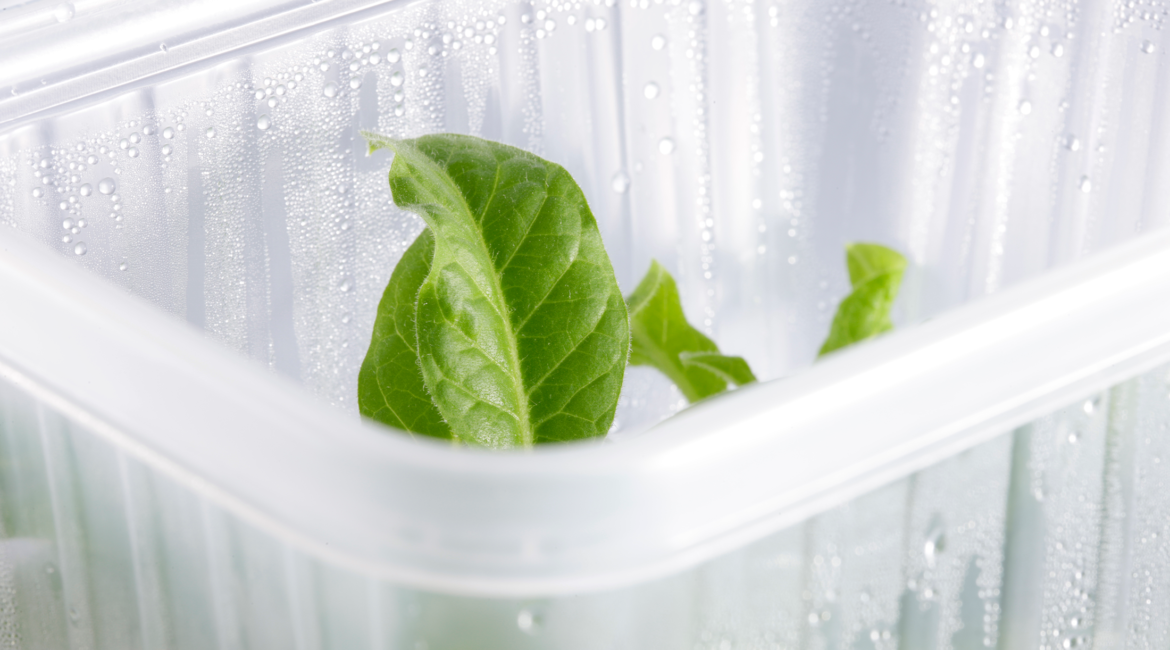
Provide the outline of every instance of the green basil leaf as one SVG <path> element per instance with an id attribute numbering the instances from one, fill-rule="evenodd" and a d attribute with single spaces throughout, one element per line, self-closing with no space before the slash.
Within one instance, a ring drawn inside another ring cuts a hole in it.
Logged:
<path id="1" fill-rule="evenodd" d="M 829 334 L 818 355 L 822 356 L 831 352 L 893 329 L 889 316 L 892 305 L 897 295 L 907 263 L 906 259 L 896 251 L 877 244 L 865 243 L 851 243 L 846 246 L 847 265 L 853 290 L 839 305 L 833 320 Z"/>
<path id="2" fill-rule="evenodd" d="M 456 442 L 491 447 L 530 447 L 536 443 L 605 436 L 614 416 L 629 348 L 629 318 L 594 218 L 578 185 L 562 167 L 516 148 L 467 136 L 440 134 L 409 140 L 395 140 L 367 133 L 371 151 L 385 147 L 395 152 L 388 179 L 396 205 L 422 215 L 434 240 L 428 272 L 419 285 L 414 310 L 418 362 L 426 390 Z M 379 309 L 379 319 L 399 320 L 398 314 Z M 382 358 L 374 358 L 374 367 L 384 366 Z"/>
<path id="3" fill-rule="evenodd" d="M 393 273 L 379 305 L 371 344 L 360 370 L 358 378 L 359 409 L 362 415 L 391 426 L 408 431 L 441 438 L 451 438 L 451 430 L 432 401 L 424 381 L 418 357 L 415 324 L 415 311 L 419 289 L 429 273 L 434 249 L 434 238 L 429 230 L 424 230 L 404 254 Z"/>
<path id="4" fill-rule="evenodd" d="M 747 363 L 742 357 L 734 356 L 728 356 L 711 352 L 684 352 L 679 355 L 680 360 L 685 368 L 694 367 L 699 367 L 720 377 L 729 384 L 740 386 L 755 382 L 756 378 Z"/>
<path id="5" fill-rule="evenodd" d="M 662 372 L 676 384 L 690 403 L 727 390 L 729 383 L 740 385 L 755 380 L 743 358 L 722 356 L 715 343 L 688 323 L 683 312 L 676 283 L 667 271 L 656 261 L 652 261 L 649 271 L 627 300 L 632 332 L 631 365 L 649 365 Z"/>

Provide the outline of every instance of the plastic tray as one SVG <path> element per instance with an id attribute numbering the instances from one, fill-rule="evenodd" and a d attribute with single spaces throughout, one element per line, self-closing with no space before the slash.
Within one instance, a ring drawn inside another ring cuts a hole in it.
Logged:
<path id="1" fill-rule="evenodd" d="M 0 234 L 0 394 L 0 645 L 33 648 L 427 648 L 1052 647 L 1151 643 L 1164 638 L 1162 452 L 1170 337 L 1170 240 L 1156 234 L 1004 292 L 1000 288 L 1162 224 L 1162 165 L 1160 13 L 1093 3 L 1061 15 L 1038 6 L 655 2 L 636 5 L 470 3 L 28 3 L 0 15 L 0 221 L 13 227 Z M 677 272 L 689 315 L 773 381 L 687 411 L 650 431 L 645 429 L 681 407 L 678 394 L 652 373 L 630 372 L 612 442 L 500 455 L 453 449 L 386 433 L 354 417 L 354 382 L 382 287 L 420 222 L 390 204 L 383 156 L 365 157 L 359 128 L 404 135 L 455 129 L 518 144 L 566 165 L 587 191 L 623 286 L 631 287 L 653 256 Z M 859 238 L 902 247 L 915 263 L 899 307 L 901 332 L 807 368 L 845 286 L 841 244 Z"/>

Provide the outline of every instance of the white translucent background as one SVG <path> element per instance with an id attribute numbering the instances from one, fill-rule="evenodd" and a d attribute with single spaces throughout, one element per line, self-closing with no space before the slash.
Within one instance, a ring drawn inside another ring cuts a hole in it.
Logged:
<path id="1" fill-rule="evenodd" d="M 16 102 L 97 67 L 119 65 L 120 31 L 85 32 L 85 3 L 50 6 L 44 26 L 0 33 L 0 116 L 0 219 L 287 376 L 356 418 L 355 383 L 382 288 L 422 221 L 393 207 L 385 180 L 387 156 L 366 156 L 361 128 L 403 137 L 447 130 L 471 133 L 521 146 L 567 166 L 590 199 L 623 288 L 631 290 L 653 257 L 676 273 L 689 317 L 770 380 L 810 364 L 846 285 L 843 243 L 872 240 L 901 249 L 913 262 L 896 315 L 904 327 L 1165 223 L 1169 214 L 1164 2 L 731 1 L 582 3 L 393 2 L 340 21 L 121 86 L 81 88 L 90 97 L 22 114 Z M 0 560 L 0 647 L 144 647 L 468 647 L 457 625 L 482 647 L 629 648 L 1057 648 L 1165 645 L 1170 608 L 1165 583 L 1164 374 L 1160 370 L 690 573 L 627 591 L 556 601 L 485 601 L 415 593 L 322 565 L 248 529 L 15 391 L 4 396 L 3 555 Z M 634 434 L 680 406 L 679 396 L 653 372 L 630 372 L 613 439 Z M 185 42 L 153 42 L 140 32 L 132 58 L 161 69 Z M 105 45 L 105 57 L 62 57 L 59 50 L 80 34 Z M 199 44 L 198 23 L 181 36 Z"/>

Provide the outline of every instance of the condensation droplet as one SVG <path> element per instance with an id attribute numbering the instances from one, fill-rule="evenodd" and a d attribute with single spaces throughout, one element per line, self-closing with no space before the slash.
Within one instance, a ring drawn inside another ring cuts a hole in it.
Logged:
<path id="1" fill-rule="evenodd" d="M 174 129 L 167 127 L 162 130 L 162 136 L 166 139 L 173 139 L 175 134 Z"/>
<path id="2" fill-rule="evenodd" d="M 387 52 L 386 58 L 388 62 L 393 63 L 397 63 L 401 58 L 399 50 L 394 48 Z"/>
<path id="3" fill-rule="evenodd" d="M 1150 40 L 1146 40 L 1141 44 L 1141 49 L 1144 53 L 1151 54 L 1155 51 L 1156 47 L 1154 43 Z"/>
<path id="4" fill-rule="evenodd" d="M 1064 48 L 1062 44 L 1057 43 L 1052 46 L 1051 51 L 1052 55 L 1056 57 L 1062 57 L 1064 52 Z"/>
<path id="5" fill-rule="evenodd" d="M 1079 185 L 1080 190 L 1085 193 L 1089 193 L 1092 189 L 1092 185 L 1091 180 L 1087 175 L 1083 175 L 1080 180 Z"/>
<path id="6" fill-rule="evenodd" d="M 115 191 L 116 187 L 115 181 L 111 178 L 102 178 L 98 184 L 98 189 L 101 194 L 110 195 Z"/>
<path id="7" fill-rule="evenodd" d="M 1070 151 L 1075 152 L 1081 150 L 1081 144 L 1078 138 L 1072 135 L 1068 135 L 1065 141 L 1065 147 Z"/>
<path id="8" fill-rule="evenodd" d="M 946 541 L 944 530 L 938 529 L 934 529 L 928 535 L 924 545 L 924 555 L 928 565 L 933 567 L 936 563 L 940 554 L 945 551 Z"/>
<path id="9" fill-rule="evenodd" d="M 659 34 L 652 37 L 651 42 L 651 47 L 655 50 L 663 50 L 667 43 L 667 40 L 665 36 Z"/>
<path id="10" fill-rule="evenodd" d="M 208 126 L 205 132 L 207 138 L 214 138 L 216 135 L 216 129 L 212 126 Z"/>
<path id="11" fill-rule="evenodd" d="M 347 279 L 341 282 L 339 286 L 339 290 L 344 293 L 350 292 L 352 286 L 351 282 Z"/>
<path id="12" fill-rule="evenodd" d="M 56 6 L 53 12 L 55 19 L 60 23 L 66 22 L 72 19 L 76 13 L 72 3 L 63 3 Z"/>
<path id="13" fill-rule="evenodd" d="M 32 191 L 32 196 L 35 198 L 41 198 L 44 194 L 44 193 L 41 188 L 34 188 Z"/>
<path id="14" fill-rule="evenodd" d="M 335 84 L 330 82 L 325 84 L 322 91 L 323 95 L 328 98 L 332 98 L 336 97 L 337 93 L 337 88 Z"/>
<path id="15" fill-rule="evenodd" d="M 82 185 L 79 189 L 79 194 L 82 196 L 87 197 L 92 195 L 93 189 L 91 184 L 86 183 Z"/>
<path id="16" fill-rule="evenodd" d="M 74 247 L 74 251 L 75 255 L 81 256 L 86 254 L 87 248 L 84 242 L 78 242 Z"/>
<path id="17" fill-rule="evenodd" d="M 404 81 L 404 76 L 401 70 L 395 70 L 390 77 L 390 82 L 392 86 L 397 87 L 401 86 Z"/>
<path id="18" fill-rule="evenodd" d="M 648 82 L 644 87 L 644 96 L 648 99 L 655 99 L 659 95 L 660 89 L 657 83 L 653 82 Z"/>
<path id="19" fill-rule="evenodd" d="M 355 77 L 350 80 L 349 85 L 351 89 L 356 90 L 360 88 L 362 84 L 362 82 L 360 78 Z"/>
<path id="20" fill-rule="evenodd" d="M 121 262 L 123 263 L 120 263 L 118 269 L 121 271 L 126 271 L 129 265 L 125 262 Z"/>
<path id="21" fill-rule="evenodd" d="M 673 139 L 669 137 L 663 137 L 658 144 L 658 149 L 661 154 L 666 155 L 672 154 L 675 148 L 675 144 Z"/>
<path id="22" fill-rule="evenodd" d="M 127 154 L 129 157 L 134 158 L 138 157 L 139 153 L 138 149 L 134 147 L 128 148 Z"/>
<path id="23" fill-rule="evenodd" d="M 1032 105 L 1030 101 L 1024 100 L 1019 103 L 1018 108 L 1019 112 L 1024 115 L 1029 115 L 1032 111 Z"/>
<path id="24" fill-rule="evenodd" d="M 256 125 L 258 129 L 263 131 L 268 129 L 271 125 L 271 121 L 268 115 L 260 115 L 257 120 Z"/>
<path id="25" fill-rule="evenodd" d="M 539 634 L 543 627 L 543 617 L 540 613 L 529 608 L 524 608 L 517 614 L 517 627 L 526 634 L 533 635 Z"/>
<path id="26" fill-rule="evenodd" d="M 629 177 L 625 172 L 619 171 L 612 177 L 611 184 L 613 191 L 620 194 L 624 193 L 628 190 L 630 183 Z"/>
<path id="27" fill-rule="evenodd" d="M 172 153 L 173 149 L 171 145 L 167 144 L 161 147 L 161 152 L 164 156 L 168 156 Z"/>

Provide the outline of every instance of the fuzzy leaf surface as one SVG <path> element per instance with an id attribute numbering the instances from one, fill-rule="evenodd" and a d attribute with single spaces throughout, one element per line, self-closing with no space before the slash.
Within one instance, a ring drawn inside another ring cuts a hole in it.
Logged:
<path id="1" fill-rule="evenodd" d="M 362 415 L 393 427 L 420 434 L 441 438 L 451 438 L 451 431 L 432 401 L 425 385 L 418 359 L 415 320 L 416 299 L 422 283 L 429 273 L 435 242 L 429 230 L 424 230 L 404 254 L 395 268 L 379 305 L 371 344 L 360 370 L 358 378 L 359 409 Z"/>
<path id="2" fill-rule="evenodd" d="M 395 152 L 388 180 L 396 205 L 422 216 L 434 241 L 429 267 L 418 288 L 414 309 L 418 364 L 426 390 L 456 442 L 495 448 L 530 447 L 534 444 L 603 436 L 613 420 L 630 344 L 627 312 L 595 220 L 578 185 L 562 167 L 519 149 L 468 136 L 441 134 L 401 141 L 366 133 L 371 149 L 388 148 Z"/>
<path id="3" fill-rule="evenodd" d="M 755 379 L 743 358 L 723 356 L 713 341 L 688 323 L 683 312 L 676 284 L 670 274 L 656 261 L 652 261 L 650 269 L 631 295 L 627 298 L 632 332 L 630 365 L 646 365 L 654 367 L 670 378 L 691 403 L 726 390 L 729 383 L 740 384 Z"/>
<path id="4" fill-rule="evenodd" d="M 889 315 L 900 286 L 907 261 L 900 253 L 881 245 L 869 243 L 851 243 L 846 246 L 847 266 L 853 290 L 840 303 L 835 314 L 829 334 L 818 355 L 822 356 L 836 350 L 883 333 L 893 328 Z"/>

